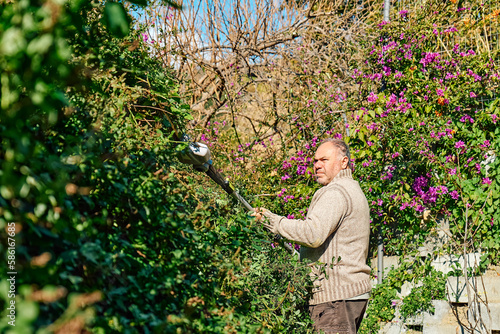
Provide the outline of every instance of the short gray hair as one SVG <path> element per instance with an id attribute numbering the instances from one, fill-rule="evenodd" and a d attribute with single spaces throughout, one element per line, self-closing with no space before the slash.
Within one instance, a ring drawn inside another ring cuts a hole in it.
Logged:
<path id="1" fill-rule="evenodd" d="M 321 142 L 321 145 L 327 143 L 332 143 L 338 150 L 339 153 L 340 151 L 341 157 L 339 158 L 348 157 L 348 167 L 351 168 L 351 159 L 349 146 L 342 140 L 333 138 L 327 138 Z"/>

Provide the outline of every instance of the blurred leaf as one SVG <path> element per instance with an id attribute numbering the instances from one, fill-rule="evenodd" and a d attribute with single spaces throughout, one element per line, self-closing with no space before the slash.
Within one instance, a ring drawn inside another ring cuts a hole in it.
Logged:
<path id="1" fill-rule="evenodd" d="M 104 14 L 103 18 L 107 28 L 111 33 L 117 37 L 124 37 L 129 34 L 130 26 L 130 21 L 122 3 L 119 3 L 110 1 L 106 3 L 104 10 Z"/>

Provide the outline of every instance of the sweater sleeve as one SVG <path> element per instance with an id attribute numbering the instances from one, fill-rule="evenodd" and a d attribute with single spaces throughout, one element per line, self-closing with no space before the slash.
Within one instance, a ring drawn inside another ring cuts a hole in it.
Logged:
<path id="1" fill-rule="evenodd" d="M 279 234 L 286 239 L 291 240 L 307 247 L 316 248 L 322 245 L 325 241 L 338 227 L 341 220 L 345 215 L 347 208 L 346 201 L 341 192 L 334 189 L 329 189 L 320 194 L 318 198 L 312 203 L 307 216 L 305 220 L 288 219 L 281 216 L 277 222 L 276 229 Z"/>

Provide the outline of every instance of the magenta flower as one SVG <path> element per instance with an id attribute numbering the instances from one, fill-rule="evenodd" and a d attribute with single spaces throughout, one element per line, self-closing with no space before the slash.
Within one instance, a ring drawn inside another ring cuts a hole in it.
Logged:
<path id="1" fill-rule="evenodd" d="M 369 96 L 368 97 L 368 102 L 373 103 L 377 101 L 378 97 L 374 92 L 371 92 Z"/>
<path id="2" fill-rule="evenodd" d="M 459 140 L 459 141 L 455 143 L 455 148 L 460 149 L 458 148 L 463 148 L 465 147 L 465 143 L 463 141 Z"/>
<path id="3" fill-rule="evenodd" d="M 491 185 L 492 181 L 487 177 L 482 179 L 482 184 L 484 184 Z"/>
<path id="4" fill-rule="evenodd" d="M 476 98 L 477 96 L 474 92 L 470 92 L 470 97 L 472 98 Z"/>
<path id="5" fill-rule="evenodd" d="M 457 200 L 459 197 L 459 195 L 457 191 L 455 190 L 449 193 L 451 197 L 455 200 Z"/>
<path id="6" fill-rule="evenodd" d="M 476 169 L 478 174 L 481 173 L 481 165 L 478 163 L 476 163 L 475 166 Z"/>
<path id="7" fill-rule="evenodd" d="M 450 170 L 449 173 L 451 175 L 456 175 L 457 170 L 458 169 L 454 168 Z"/>
<path id="8" fill-rule="evenodd" d="M 436 92 L 438 96 L 444 96 L 444 91 L 441 89 L 436 89 Z"/>

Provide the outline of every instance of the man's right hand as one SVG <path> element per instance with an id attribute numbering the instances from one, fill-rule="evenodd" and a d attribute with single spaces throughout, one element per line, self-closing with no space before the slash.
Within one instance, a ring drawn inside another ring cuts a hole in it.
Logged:
<path id="1" fill-rule="evenodd" d="M 262 223 L 265 219 L 265 218 L 263 214 L 263 210 L 266 210 L 263 208 L 254 208 L 254 212 L 250 214 L 253 216 L 257 219 L 255 220 Z"/>
<path id="2" fill-rule="evenodd" d="M 279 217 L 270 211 L 264 208 L 254 208 L 254 213 L 252 213 L 252 216 L 255 216 L 257 221 L 261 223 L 265 228 L 274 234 L 278 234 L 277 223 L 275 217 Z"/>

